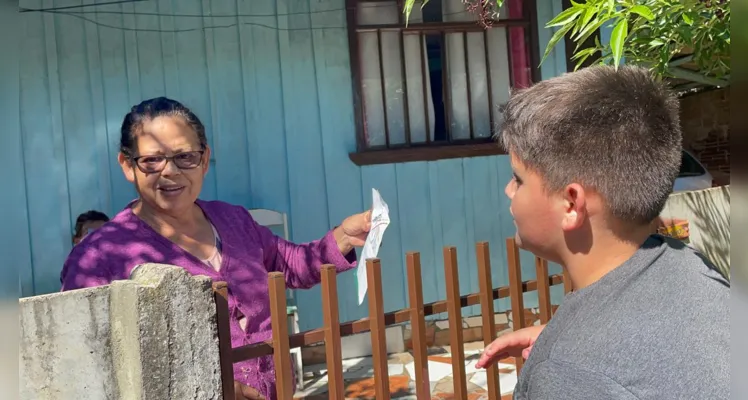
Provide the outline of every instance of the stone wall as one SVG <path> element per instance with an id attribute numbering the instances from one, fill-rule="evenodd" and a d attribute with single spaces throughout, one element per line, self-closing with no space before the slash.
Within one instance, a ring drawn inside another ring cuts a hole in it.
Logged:
<path id="1" fill-rule="evenodd" d="M 152 264 L 137 267 L 130 281 L 114 281 L 112 285 L 20 299 L 19 393 L 22 400 L 68 399 L 84 400 L 221 399 L 222 395 L 215 305 L 210 279 L 203 277 L 192 277 L 179 267 Z"/>
<path id="2" fill-rule="evenodd" d="M 720 89 L 707 91 L 684 97 L 680 101 L 681 115 L 680 115 L 683 134 L 683 147 L 692 152 L 697 159 L 710 171 L 720 185 L 729 184 L 730 165 L 729 120 L 730 99 L 729 88 Z"/>

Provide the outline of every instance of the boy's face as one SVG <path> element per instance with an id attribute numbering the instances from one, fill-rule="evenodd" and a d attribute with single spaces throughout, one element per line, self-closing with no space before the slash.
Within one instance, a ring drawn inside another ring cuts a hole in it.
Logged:
<path id="1" fill-rule="evenodd" d="M 579 207 L 584 207 L 584 199 L 579 199 L 574 189 L 579 185 L 571 185 L 558 193 L 549 193 L 544 187 L 543 177 L 525 166 L 514 154 L 510 154 L 514 176 L 505 188 L 505 193 L 511 201 L 510 210 L 516 226 L 515 240 L 518 246 L 550 261 L 561 262 L 562 250 L 567 247 L 568 233 L 580 227 L 581 221 L 584 217 L 584 211 L 580 211 Z"/>

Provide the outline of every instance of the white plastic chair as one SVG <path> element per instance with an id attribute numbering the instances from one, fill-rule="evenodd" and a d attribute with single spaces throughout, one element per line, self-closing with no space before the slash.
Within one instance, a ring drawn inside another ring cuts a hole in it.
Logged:
<path id="1" fill-rule="evenodd" d="M 276 211 L 267 209 L 250 209 L 249 212 L 252 218 L 260 225 L 267 227 L 277 235 L 289 240 L 287 214 Z M 287 315 L 289 318 L 289 326 L 292 334 L 300 333 L 298 311 L 295 302 L 293 290 L 287 289 Z M 301 352 L 301 348 L 295 348 L 290 350 L 295 360 L 295 365 L 298 390 L 303 390 L 304 383 L 303 378 L 303 369 Z"/>

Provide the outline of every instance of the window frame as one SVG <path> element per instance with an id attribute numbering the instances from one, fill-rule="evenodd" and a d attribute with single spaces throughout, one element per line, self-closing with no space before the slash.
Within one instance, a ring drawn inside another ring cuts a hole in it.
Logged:
<path id="1" fill-rule="evenodd" d="M 523 2 L 523 15 L 521 19 L 503 19 L 491 21 L 492 28 L 484 28 L 475 21 L 409 23 L 407 27 L 403 26 L 403 14 L 399 13 L 400 24 L 366 25 L 360 27 L 357 22 L 358 4 L 380 0 L 345 0 L 350 65 L 354 108 L 354 120 L 356 132 L 356 151 L 348 154 L 351 161 L 358 166 L 418 161 L 432 161 L 444 159 L 485 156 L 507 154 L 490 138 L 445 142 L 411 143 L 383 148 L 369 148 L 365 137 L 362 76 L 361 67 L 361 56 L 359 50 L 359 32 L 376 32 L 389 31 L 401 32 L 401 55 L 404 48 L 402 44 L 403 36 L 402 32 L 418 32 L 422 34 L 440 34 L 444 38 L 449 32 L 479 32 L 496 27 L 522 26 L 529 37 L 527 41 L 530 63 L 530 79 L 533 84 L 540 80 L 540 59 L 536 0 Z M 397 8 L 401 7 L 401 0 L 397 0 Z"/>

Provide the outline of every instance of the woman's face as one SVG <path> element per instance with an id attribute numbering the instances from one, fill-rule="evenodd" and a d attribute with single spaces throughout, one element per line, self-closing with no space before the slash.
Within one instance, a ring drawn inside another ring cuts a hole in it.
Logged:
<path id="1" fill-rule="evenodd" d="M 210 155 L 210 148 L 202 149 L 196 132 L 180 117 L 162 116 L 144 122 L 135 137 L 136 148 L 133 155 L 134 162 L 120 153 L 119 161 L 127 180 L 135 185 L 142 201 L 155 210 L 169 214 L 179 214 L 190 209 L 200 193 L 204 177 L 208 170 Z"/>

